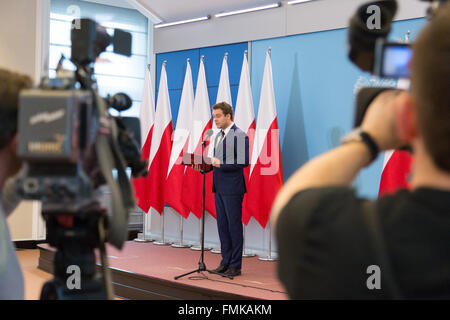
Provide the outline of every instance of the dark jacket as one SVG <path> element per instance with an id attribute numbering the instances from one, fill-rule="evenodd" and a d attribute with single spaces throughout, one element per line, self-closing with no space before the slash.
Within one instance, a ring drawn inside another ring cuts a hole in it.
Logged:
<path id="1" fill-rule="evenodd" d="M 224 140 L 214 149 L 214 156 L 220 160 L 221 162 L 220 168 L 213 167 L 213 192 L 228 195 L 243 194 L 247 192 L 246 188 L 244 174 L 244 168 L 249 165 L 249 140 L 246 134 L 234 124 L 230 129 Z M 221 136 L 219 133 L 214 141 L 214 147 Z"/>

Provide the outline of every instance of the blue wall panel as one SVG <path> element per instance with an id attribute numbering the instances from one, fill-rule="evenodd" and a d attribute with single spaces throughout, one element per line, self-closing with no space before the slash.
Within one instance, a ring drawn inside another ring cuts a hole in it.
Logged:
<path id="1" fill-rule="evenodd" d="M 233 107 L 236 100 L 244 51 L 248 49 L 248 42 L 235 44 L 195 49 L 187 50 L 158 54 L 156 58 L 157 69 L 156 80 L 156 92 L 158 92 L 161 69 L 163 62 L 167 60 L 167 73 L 172 115 L 174 128 L 176 124 L 183 83 L 186 70 L 186 58 L 190 59 L 195 94 L 196 89 L 199 65 L 201 56 L 204 56 L 205 71 L 210 102 L 211 106 L 215 104 L 216 100 L 223 57 L 228 52 L 228 62 L 229 74 Z"/>

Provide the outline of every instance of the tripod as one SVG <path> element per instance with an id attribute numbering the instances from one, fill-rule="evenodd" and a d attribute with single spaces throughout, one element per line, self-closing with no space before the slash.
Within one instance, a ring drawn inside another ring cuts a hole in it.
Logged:
<path id="1" fill-rule="evenodd" d="M 201 253 L 200 260 L 198 263 L 198 268 L 194 270 L 175 277 L 174 276 L 175 281 L 182 277 L 192 274 L 196 272 L 199 273 L 203 271 L 207 271 L 210 273 L 222 275 L 212 270 L 208 270 L 204 262 L 204 250 L 205 252 L 204 243 L 205 218 L 205 189 L 206 169 L 206 165 L 204 160 L 202 156 L 202 168 L 201 172 L 203 177 L 202 207 L 201 230 Z M 205 139 L 202 143 L 202 154 L 204 154 L 204 150 L 206 142 Z"/>
<path id="2" fill-rule="evenodd" d="M 104 245 L 103 212 L 99 211 L 92 211 L 82 217 L 72 217 L 74 222 L 73 226 L 67 227 L 60 225 L 56 216 L 47 216 L 47 227 L 49 244 L 57 248 L 54 260 L 54 278 L 44 284 L 41 293 L 40 300 L 83 300 L 87 299 L 102 300 L 113 298 L 113 292 L 110 275 L 107 265 L 106 253 Z M 101 258 L 102 262 L 103 276 L 96 273 L 96 263 L 94 250 L 97 246 L 100 250 Z"/>

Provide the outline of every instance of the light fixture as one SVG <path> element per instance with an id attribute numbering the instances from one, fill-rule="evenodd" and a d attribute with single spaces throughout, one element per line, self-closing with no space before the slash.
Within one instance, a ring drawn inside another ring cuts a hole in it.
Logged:
<path id="1" fill-rule="evenodd" d="M 239 14 L 257 11 L 262 10 L 279 7 L 281 6 L 281 3 L 279 2 L 271 4 L 257 7 L 256 7 L 245 9 L 238 10 L 226 12 L 215 14 L 216 19 L 217 18 L 222 17 Z"/>
<path id="2" fill-rule="evenodd" d="M 173 22 L 165 23 L 161 23 L 154 25 L 154 28 L 159 28 L 171 26 L 188 23 L 201 21 L 210 19 L 210 18 L 209 14 L 208 16 L 205 16 L 197 18 L 190 19 L 177 21 Z"/>
<path id="3" fill-rule="evenodd" d="M 295 0 L 291 1 L 286 2 L 288 3 L 286 4 L 291 5 L 302 3 L 313 1 L 314 0 Z"/>

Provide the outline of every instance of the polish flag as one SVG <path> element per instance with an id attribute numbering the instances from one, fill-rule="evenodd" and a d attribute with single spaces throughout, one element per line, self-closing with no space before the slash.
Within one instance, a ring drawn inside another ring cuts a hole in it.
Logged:
<path id="1" fill-rule="evenodd" d="M 220 77 L 217 96 L 216 99 L 216 103 L 225 102 L 232 106 L 231 92 L 230 88 L 229 77 L 228 66 L 227 61 L 228 53 L 226 53 L 223 59 Z M 212 137 L 212 141 L 215 141 L 215 137 L 216 137 L 219 131 L 214 121 L 212 121 L 212 127 L 214 134 Z M 208 151 L 208 157 L 213 157 L 214 153 L 214 147 L 210 147 Z"/>
<path id="2" fill-rule="evenodd" d="M 173 132 L 173 128 L 166 72 L 166 63 L 164 62 L 162 67 L 158 98 L 156 109 L 155 118 L 149 161 L 150 165 L 149 170 L 150 189 L 147 195 L 150 206 L 154 208 L 158 213 L 162 214 L 164 207 L 164 201 L 167 188 L 166 182 L 172 144 L 171 138 Z"/>
<path id="3" fill-rule="evenodd" d="M 226 53 L 223 59 L 221 71 L 216 103 L 222 102 L 226 102 L 231 105 L 232 105 L 231 93 L 229 79 L 228 65 L 227 63 L 228 53 Z M 214 129 L 214 126 L 217 130 L 217 128 L 214 122 L 213 127 Z"/>
<path id="4" fill-rule="evenodd" d="M 234 123 L 249 136 L 249 158 L 252 159 L 252 154 L 254 138 L 256 126 L 253 101 L 250 83 L 250 76 L 247 58 L 247 50 L 244 55 L 240 78 L 238 93 L 236 103 Z M 251 218 L 251 214 L 247 208 L 247 200 L 248 196 L 245 196 L 243 203 L 243 212 L 242 221 L 246 226 Z M 245 182 L 248 187 L 249 185 L 249 181 L 250 165 L 249 167 L 244 168 Z"/>
<path id="5" fill-rule="evenodd" d="M 150 71 L 147 69 L 145 76 L 142 100 L 141 105 L 139 119 L 140 119 L 141 141 L 141 160 L 149 160 L 151 145 L 154 124 L 155 112 L 154 100 L 152 86 L 150 78 Z M 144 178 L 131 179 L 132 181 L 135 193 L 136 202 L 139 208 L 140 208 L 147 213 L 150 208 L 149 200 L 147 195 L 150 193 L 150 180 L 148 176 Z"/>
<path id="6" fill-rule="evenodd" d="M 409 187 L 409 176 L 411 169 L 413 158 L 408 151 L 392 150 L 385 152 L 385 155 L 381 177 L 379 191 L 379 197 L 388 194 L 394 194 L 398 189 L 407 188 Z M 404 79 L 400 79 L 397 84 L 397 88 L 402 89 L 409 89 L 409 80 Z"/>
<path id="7" fill-rule="evenodd" d="M 275 197 L 283 183 L 279 133 L 273 85 L 272 69 L 270 57 L 270 52 L 267 52 L 261 91 L 257 122 L 250 167 L 249 184 L 247 198 L 246 209 L 259 223 L 264 229 L 268 221 Z"/>
<path id="8" fill-rule="evenodd" d="M 165 198 L 165 202 L 185 218 L 189 216 L 190 211 L 182 202 L 183 195 L 182 191 L 183 181 L 186 169 L 181 163 L 183 153 L 188 152 L 189 136 L 190 128 L 192 121 L 193 114 L 194 96 L 192 76 L 190 64 L 188 59 L 178 114 L 176 129 L 175 129 L 173 137 L 173 143 L 167 177 L 167 188 L 171 192 L 167 192 Z"/>
<path id="9" fill-rule="evenodd" d="M 408 151 L 390 150 L 385 153 L 385 156 L 381 178 L 379 192 L 379 197 L 387 194 L 391 194 L 395 193 L 398 189 L 407 188 L 409 187 L 408 177 L 411 171 L 412 157 Z"/>
<path id="10" fill-rule="evenodd" d="M 189 153 L 193 153 L 198 155 L 202 155 L 202 147 L 201 142 L 204 138 L 206 131 L 212 128 L 211 113 L 204 66 L 204 57 L 202 56 L 199 69 L 198 78 L 193 110 L 188 151 Z M 183 181 L 183 204 L 200 219 L 202 215 L 202 194 L 203 178 L 201 173 L 194 170 L 188 166 L 185 173 L 185 178 Z M 215 217 L 216 213 L 214 199 L 214 195 L 212 192 L 212 171 L 206 174 L 205 181 L 205 191 L 206 197 L 205 204 L 205 208 L 209 213 Z M 204 155 L 208 155 L 208 148 L 210 143 L 209 139 L 207 143 Z"/>

